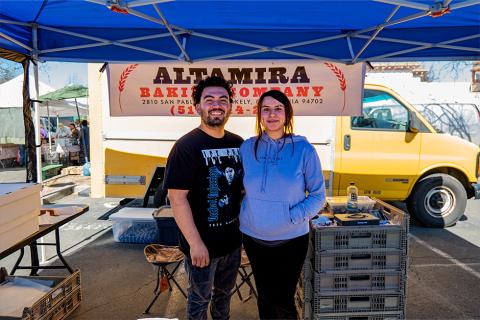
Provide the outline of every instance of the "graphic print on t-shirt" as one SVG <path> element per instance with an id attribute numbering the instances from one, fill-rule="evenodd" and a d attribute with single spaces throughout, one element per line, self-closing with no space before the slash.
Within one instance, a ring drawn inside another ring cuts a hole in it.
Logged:
<path id="1" fill-rule="evenodd" d="M 237 218 L 235 217 L 222 216 L 222 212 L 229 212 L 228 208 L 232 203 L 232 191 L 234 191 L 233 185 L 241 178 L 239 148 L 225 148 L 221 149 L 210 149 L 202 150 L 202 154 L 205 160 L 205 164 L 208 168 L 208 193 L 207 197 L 208 207 L 208 223 L 209 227 L 220 227 L 235 222 Z"/>

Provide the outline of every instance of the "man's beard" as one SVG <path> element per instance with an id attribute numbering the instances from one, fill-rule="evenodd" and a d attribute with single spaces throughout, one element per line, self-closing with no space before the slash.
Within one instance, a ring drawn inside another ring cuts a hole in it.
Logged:
<path id="1" fill-rule="evenodd" d="M 211 127 L 215 127 L 224 126 L 229 118 L 230 112 L 224 112 L 224 110 L 220 109 L 212 109 L 208 111 L 203 110 L 201 116 L 202 120 L 207 126 Z M 209 115 L 211 114 L 209 113 L 214 111 L 220 111 L 224 113 L 223 116 L 215 116 Z"/>

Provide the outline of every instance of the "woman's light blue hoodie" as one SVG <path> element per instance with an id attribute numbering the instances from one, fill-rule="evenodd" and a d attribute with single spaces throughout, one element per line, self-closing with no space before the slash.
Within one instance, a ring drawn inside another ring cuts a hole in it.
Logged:
<path id="1" fill-rule="evenodd" d="M 241 145 L 240 149 L 244 170 L 244 186 L 246 193 L 242 203 L 240 215 L 240 230 L 244 233 L 255 238 L 268 241 L 285 240 L 301 236 L 309 232 L 309 221 L 323 206 L 325 199 L 325 186 L 320 161 L 314 148 L 305 137 L 295 135 L 274 141 L 265 133 L 261 136 L 258 146 L 256 159 L 254 149 L 256 137 L 249 138 Z"/>

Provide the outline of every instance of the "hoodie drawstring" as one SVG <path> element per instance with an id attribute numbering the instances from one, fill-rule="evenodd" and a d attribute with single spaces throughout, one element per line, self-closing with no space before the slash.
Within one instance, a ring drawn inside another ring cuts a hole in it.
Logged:
<path id="1" fill-rule="evenodd" d="M 261 192 L 265 192 L 266 183 L 268 171 L 268 164 L 270 149 L 270 143 L 267 142 L 267 147 L 264 161 L 264 165 L 263 172 L 261 188 Z"/>

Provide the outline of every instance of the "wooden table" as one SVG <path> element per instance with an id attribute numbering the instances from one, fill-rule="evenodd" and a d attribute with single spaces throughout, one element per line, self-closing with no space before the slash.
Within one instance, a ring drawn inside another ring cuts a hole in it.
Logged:
<path id="1" fill-rule="evenodd" d="M 20 250 L 20 255 L 15 264 L 10 274 L 13 275 L 17 269 L 27 269 L 31 270 L 30 275 L 38 275 L 37 271 L 40 269 L 67 269 L 71 273 L 75 272 L 68 264 L 61 253 L 59 228 L 69 222 L 81 215 L 89 210 L 88 205 L 67 204 L 44 205 L 41 209 L 54 209 L 58 215 L 48 217 L 48 219 L 41 219 L 39 229 L 38 231 L 23 239 L 0 253 L 0 259 L 2 259 L 19 250 Z M 37 246 L 41 245 L 46 246 L 56 246 L 56 252 L 63 265 L 61 266 L 40 266 L 39 262 Z M 24 255 L 24 249 L 26 246 L 30 246 L 31 260 L 31 266 L 26 266 L 20 265 Z M 55 242 L 51 243 L 37 243 L 38 239 L 48 234 L 53 231 L 55 232 Z M 47 220 L 44 224 L 41 220 Z"/>

